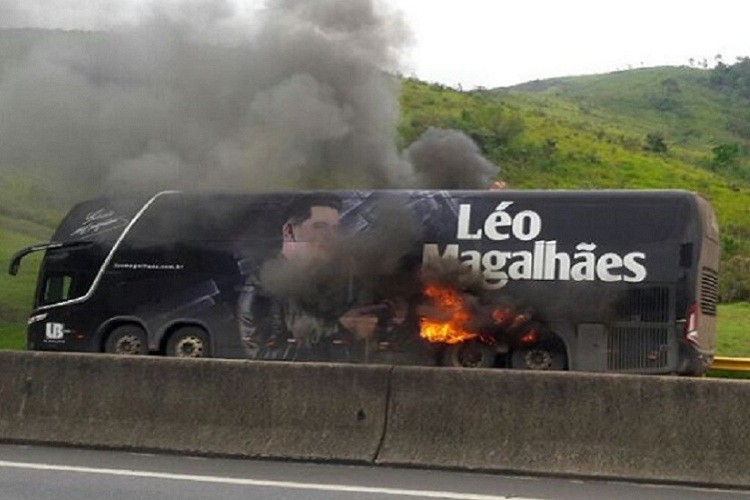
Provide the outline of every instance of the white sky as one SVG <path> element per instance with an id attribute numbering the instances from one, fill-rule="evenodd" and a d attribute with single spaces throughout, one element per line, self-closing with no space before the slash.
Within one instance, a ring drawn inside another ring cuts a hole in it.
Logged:
<path id="1" fill-rule="evenodd" d="M 713 66 L 715 54 L 721 54 L 725 62 L 732 64 L 737 56 L 750 56 L 750 0 L 476 0 L 376 0 L 403 12 L 416 41 L 407 54 L 405 75 L 468 89 L 480 86 L 491 88 L 558 76 L 600 73 L 644 66 L 669 65 L 687 65 L 689 59 L 706 60 Z M 199 4 L 209 0 L 55 0 L 54 22 L 48 0 L 0 0 L 0 12 L 4 3 L 21 1 L 34 25 L 49 26 L 63 21 L 63 27 L 82 28 L 124 22 L 140 9 L 152 3 L 184 5 Z M 226 1 L 237 6 L 239 15 L 249 20 L 264 0 L 215 0 L 217 5 Z"/>
<path id="2" fill-rule="evenodd" d="M 736 56 L 750 56 L 750 0 L 687 0 L 683 1 L 643 0 L 614 1 L 558 0 L 384 0 L 403 12 L 414 33 L 416 43 L 410 53 L 408 75 L 453 86 L 460 84 L 466 89 L 482 86 L 491 88 L 551 77 L 610 72 L 631 67 L 666 65 L 688 65 L 691 57 L 697 60 L 705 58 L 713 66 L 715 54 L 721 54 L 725 63 L 734 63 Z"/>

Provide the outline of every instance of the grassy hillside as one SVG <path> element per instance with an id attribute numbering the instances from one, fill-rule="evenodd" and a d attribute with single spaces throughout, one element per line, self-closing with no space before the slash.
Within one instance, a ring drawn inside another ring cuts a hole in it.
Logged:
<path id="1" fill-rule="evenodd" d="M 738 139 L 736 135 L 726 128 L 731 119 L 743 117 L 743 109 L 735 107 L 738 102 L 729 95 L 723 94 L 710 87 L 710 71 L 685 67 L 662 67 L 626 71 L 600 75 L 555 79 L 537 84 L 523 84 L 506 92 L 561 98 L 573 102 L 592 118 L 606 121 L 642 135 L 651 132 L 663 132 L 668 143 L 699 149 L 709 144 Z"/>
<path id="2" fill-rule="evenodd" d="M 580 130 L 579 149 L 587 147 L 615 171 L 609 177 L 627 183 L 627 187 L 664 187 L 665 183 L 698 191 L 714 202 L 725 230 L 746 236 L 750 221 L 750 211 L 745 209 L 750 183 L 750 135 L 744 131 L 750 128 L 750 100 L 729 92 L 721 91 L 711 85 L 711 72 L 702 69 L 665 67 L 626 71 L 611 74 L 561 79 L 524 85 L 496 93 L 500 99 L 507 99 L 544 112 L 547 123 L 536 123 L 534 129 L 549 137 L 551 130 L 548 120 L 559 121 Z M 737 154 L 729 161 L 718 158 L 716 149 L 723 145 L 738 145 Z M 662 149 L 649 142 L 649 136 L 661 139 Z"/>

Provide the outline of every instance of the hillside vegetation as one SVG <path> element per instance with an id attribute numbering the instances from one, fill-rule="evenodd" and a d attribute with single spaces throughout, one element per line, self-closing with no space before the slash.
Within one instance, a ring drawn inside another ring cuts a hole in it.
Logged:
<path id="1" fill-rule="evenodd" d="M 750 78 L 744 78 L 746 59 L 734 65 L 721 65 L 713 70 L 684 67 L 668 67 L 631 70 L 603 75 L 563 78 L 532 82 L 510 88 L 464 92 L 411 79 L 402 81 L 402 122 L 399 130 L 400 146 L 404 148 L 431 127 L 459 129 L 473 138 L 486 156 L 502 168 L 498 175 L 513 188 L 628 188 L 675 188 L 696 191 L 712 202 L 722 227 L 723 258 L 721 295 L 724 301 L 750 300 L 750 102 L 750 90 L 742 87 Z M 0 260 L 5 268 L 13 252 L 31 243 L 46 240 L 66 208 L 58 203 L 52 182 L 16 165 L 0 165 Z M 15 333 L 29 309 L 36 271 L 33 260 L 24 261 L 21 276 L 11 279 L 4 270 L 0 278 L 0 337 L 13 324 Z"/>

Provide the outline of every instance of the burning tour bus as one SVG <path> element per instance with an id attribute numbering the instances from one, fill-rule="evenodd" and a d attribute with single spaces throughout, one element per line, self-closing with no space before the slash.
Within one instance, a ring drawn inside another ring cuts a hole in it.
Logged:
<path id="1" fill-rule="evenodd" d="M 442 365 L 463 367 L 699 374 L 709 367 L 714 353 L 719 249 L 717 222 L 709 203 L 692 193 L 677 191 L 334 191 L 250 194 L 162 192 L 150 198 L 103 198 L 80 203 L 64 218 L 50 242 L 19 251 L 9 265 L 13 275 L 25 254 L 44 251 L 28 333 L 28 349 L 181 356 Z"/>

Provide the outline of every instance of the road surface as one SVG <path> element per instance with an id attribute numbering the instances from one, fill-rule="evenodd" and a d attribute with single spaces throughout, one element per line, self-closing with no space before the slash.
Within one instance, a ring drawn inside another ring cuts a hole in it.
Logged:
<path id="1" fill-rule="evenodd" d="M 137 499 L 172 500 L 285 499 L 296 500 L 349 499 L 382 500 L 439 498 L 458 500 L 522 500 L 595 498 L 600 499 L 733 499 L 747 498 L 750 492 L 616 482 L 562 479 L 545 477 L 519 477 L 477 473 L 346 465 L 197 457 L 7 444 L 0 446 L 0 499 L 26 500 Z"/>

